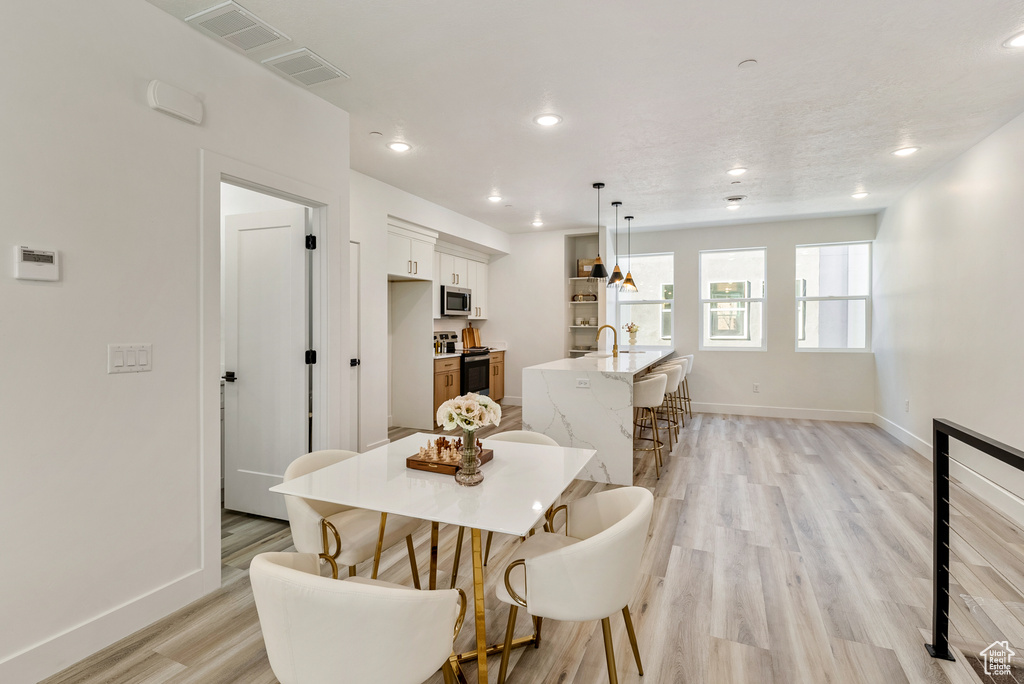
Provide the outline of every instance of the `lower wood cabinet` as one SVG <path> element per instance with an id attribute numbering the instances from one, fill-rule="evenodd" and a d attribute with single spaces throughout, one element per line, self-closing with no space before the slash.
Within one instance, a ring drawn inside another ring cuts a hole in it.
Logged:
<path id="1" fill-rule="evenodd" d="M 460 366 L 460 358 L 435 359 L 434 366 L 434 381 L 433 410 L 435 418 L 438 409 L 443 402 L 459 396 L 461 379 Z"/>
<path id="2" fill-rule="evenodd" d="M 504 367 L 504 350 L 497 352 L 491 352 L 490 357 L 490 398 L 499 403 L 504 398 L 504 380 L 505 376 Z"/>

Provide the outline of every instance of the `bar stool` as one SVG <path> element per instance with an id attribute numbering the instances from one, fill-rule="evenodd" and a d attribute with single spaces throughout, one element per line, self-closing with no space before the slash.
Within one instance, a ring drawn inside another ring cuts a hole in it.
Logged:
<path id="1" fill-rule="evenodd" d="M 682 364 L 668 364 L 654 370 L 651 375 L 661 374 L 667 377 L 665 400 L 659 410 L 665 417 L 669 440 L 669 455 L 673 450 L 673 432 L 677 442 L 679 437 L 680 427 L 685 427 L 685 411 L 682 406 L 679 396 L 679 390 L 681 379 L 685 369 Z"/>
<path id="2" fill-rule="evenodd" d="M 649 441 L 642 437 L 644 414 L 650 417 L 652 429 L 651 448 L 634 448 L 634 451 L 653 451 L 655 456 L 656 476 L 660 480 L 660 468 L 662 461 L 661 442 L 659 438 L 657 418 L 655 410 L 663 404 L 665 397 L 665 389 L 667 384 L 668 376 L 664 374 L 652 373 L 648 377 L 633 383 L 633 403 L 634 409 L 639 410 L 641 418 L 639 424 L 641 436 L 634 438 L 638 441 Z"/>
<path id="3" fill-rule="evenodd" d="M 684 373 L 682 384 L 682 396 L 685 407 L 688 414 L 692 419 L 692 411 L 687 376 L 693 371 L 694 355 L 690 354 L 683 357 L 682 358 L 687 360 L 687 367 Z"/>
<path id="4" fill-rule="evenodd" d="M 689 407 L 690 403 L 689 400 L 687 380 L 686 379 L 690 372 L 693 356 L 692 354 L 667 361 L 656 367 L 656 370 L 661 370 L 669 366 L 681 366 L 683 371 L 680 386 L 677 395 L 680 404 L 686 413 L 692 418 L 692 411 Z"/>

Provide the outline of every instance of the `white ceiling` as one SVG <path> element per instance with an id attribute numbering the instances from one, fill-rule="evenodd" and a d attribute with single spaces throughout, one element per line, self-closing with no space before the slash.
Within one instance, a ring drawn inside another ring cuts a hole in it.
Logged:
<path id="1" fill-rule="evenodd" d="M 528 232 L 535 217 L 550 231 L 595 224 L 597 208 L 592 182 L 604 181 L 602 223 L 612 222 L 611 200 L 622 200 L 621 215 L 635 214 L 634 228 L 674 227 L 804 216 L 873 213 L 891 203 L 915 183 L 1024 110 L 1024 49 L 1004 49 L 1001 42 L 1024 28 L 1024 5 L 1018 0 L 862 0 L 855 2 L 743 0 L 552 1 L 424 0 L 241 0 L 241 5 L 293 39 L 291 44 L 252 54 L 257 61 L 306 46 L 350 75 L 352 80 L 309 89 L 351 114 L 351 168 L 507 232 Z M 180 19 L 217 4 L 220 0 L 148 0 Z M 559 113 L 565 122 L 547 130 L 532 123 L 533 116 L 548 111 Z M 398 155 L 383 146 L 392 139 L 408 140 L 414 150 Z M 738 211 L 725 211 L 726 195 L 748 195 Z M 905 159 L 891 156 L 893 149 L 918 145 L 922 151 Z M 735 186 L 726 171 L 737 166 L 750 168 Z M 740 70 L 738 63 L 756 58 L 757 67 Z M 495 191 L 506 199 L 497 205 L 486 198 Z M 859 189 L 871 194 L 864 200 L 849 197 Z"/>

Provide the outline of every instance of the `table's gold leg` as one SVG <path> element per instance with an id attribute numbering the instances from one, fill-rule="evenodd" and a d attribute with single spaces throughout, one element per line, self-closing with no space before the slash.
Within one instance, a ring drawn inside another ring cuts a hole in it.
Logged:
<path id="1" fill-rule="evenodd" d="M 488 680 L 487 673 L 487 650 L 484 603 L 484 584 L 482 556 L 481 531 L 475 528 L 471 530 L 474 592 L 474 599 L 478 677 L 479 684 L 487 684 Z"/>
<path id="2" fill-rule="evenodd" d="M 439 522 L 431 522 L 431 541 L 430 560 L 428 584 L 428 588 L 432 590 L 436 589 L 437 569 L 438 546 L 439 526 Z"/>

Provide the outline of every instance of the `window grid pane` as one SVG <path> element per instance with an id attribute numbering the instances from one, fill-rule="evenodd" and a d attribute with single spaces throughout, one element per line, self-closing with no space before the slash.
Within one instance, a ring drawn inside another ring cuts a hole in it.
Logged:
<path id="1" fill-rule="evenodd" d="M 700 303 L 702 311 L 701 348 L 726 349 L 751 349 L 760 350 L 765 348 L 763 321 L 765 294 L 766 248 L 744 250 L 700 252 Z"/>

